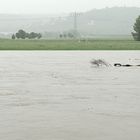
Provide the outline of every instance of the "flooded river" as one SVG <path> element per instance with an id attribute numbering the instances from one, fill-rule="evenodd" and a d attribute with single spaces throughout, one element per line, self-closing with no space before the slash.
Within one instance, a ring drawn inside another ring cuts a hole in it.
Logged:
<path id="1" fill-rule="evenodd" d="M 115 63 L 130 64 L 140 64 L 140 51 L 92 51 L 26 51 L 1 51 L 0 54 L 0 140 L 136 140 L 140 139 L 140 67 L 100 67 L 98 68 L 91 65 L 90 61 L 93 59 L 103 59 L 112 65 Z"/>

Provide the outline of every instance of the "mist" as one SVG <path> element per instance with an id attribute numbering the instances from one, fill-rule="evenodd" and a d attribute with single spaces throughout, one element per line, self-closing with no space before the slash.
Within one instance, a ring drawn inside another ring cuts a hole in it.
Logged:
<path id="1" fill-rule="evenodd" d="M 132 7 L 114 7 L 112 8 L 95 9 L 80 13 L 77 18 L 77 29 L 81 36 L 102 36 L 106 35 L 110 36 L 115 35 L 130 35 L 133 30 L 133 25 L 136 19 L 140 12 L 140 8 Z M 5 37 L 11 37 L 11 33 L 12 34 L 16 32 L 20 29 L 27 30 L 25 31 L 30 32 L 34 31 L 37 32 L 41 32 L 45 38 L 51 37 L 55 37 L 59 36 L 60 33 L 67 32 L 71 32 L 74 28 L 74 19 L 73 15 L 71 13 L 67 14 L 59 14 L 55 15 L 41 14 L 43 15 L 37 14 L 32 15 L 24 14 L 0 14 L 0 36 Z"/>
<path id="2" fill-rule="evenodd" d="M 115 6 L 122 7 L 140 7 L 140 3 L 139 0 L 75 0 L 58 0 L 36 0 L 14 0 L 11 1 L 7 0 L 0 0 L 0 13 L 15 14 L 53 14 L 68 13 L 76 11 L 79 12 L 85 12 L 91 9 L 101 9 L 107 7 L 117 7 Z"/>

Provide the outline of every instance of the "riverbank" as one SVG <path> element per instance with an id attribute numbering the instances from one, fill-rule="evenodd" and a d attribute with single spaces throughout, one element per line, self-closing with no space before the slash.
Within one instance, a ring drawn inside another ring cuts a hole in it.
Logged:
<path id="1" fill-rule="evenodd" d="M 140 42 L 131 40 L 108 40 L 110 39 L 104 40 L 97 39 L 95 40 L 83 40 L 85 39 L 78 41 L 80 40 L 16 40 L 4 39 L 0 39 L 0 50 L 140 50 Z"/>

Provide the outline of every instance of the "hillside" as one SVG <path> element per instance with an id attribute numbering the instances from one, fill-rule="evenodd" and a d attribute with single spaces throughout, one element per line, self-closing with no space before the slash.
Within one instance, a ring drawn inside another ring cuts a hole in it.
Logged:
<path id="1" fill-rule="evenodd" d="M 85 34 L 106 35 L 129 35 L 133 29 L 133 25 L 137 16 L 140 15 L 140 8 L 132 7 L 114 7 L 114 8 L 94 9 L 90 11 L 83 13 L 78 16 L 78 29 L 80 33 Z M 3 33 L 9 32 L 12 33 L 16 32 L 19 29 L 23 29 L 28 31 L 43 32 L 61 32 L 71 30 L 73 29 L 73 16 L 69 15 L 67 16 L 49 17 L 46 15 L 14 15 L 0 14 L 0 32 Z"/>

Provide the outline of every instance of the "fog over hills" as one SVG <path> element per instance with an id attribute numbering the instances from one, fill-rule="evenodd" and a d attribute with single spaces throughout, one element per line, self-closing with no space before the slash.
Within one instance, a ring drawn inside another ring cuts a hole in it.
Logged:
<path id="1" fill-rule="evenodd" d="M 77 19 L 78 29 L 78 31 L 82 34 L 86 34 L 105 35 L 129 35 L 133 29 L 133 25 L 135 21 L 135 20 L 140 14 L 140 8 L 132 7 L 112 7 L 114 8 L 94 9 L 80 14 Z M 30 31 L 39 32 L 59 32 L 68 31 L 73 29 L 74 19 L 75 18 L 71 15 L 73 14 L 67 15 L 58 16 L 38 15 L 16 15 L 0 14 L 0 32 L 9 33 L 15 33 L 18 29 L 23 29 L 30 32 Z"/>

